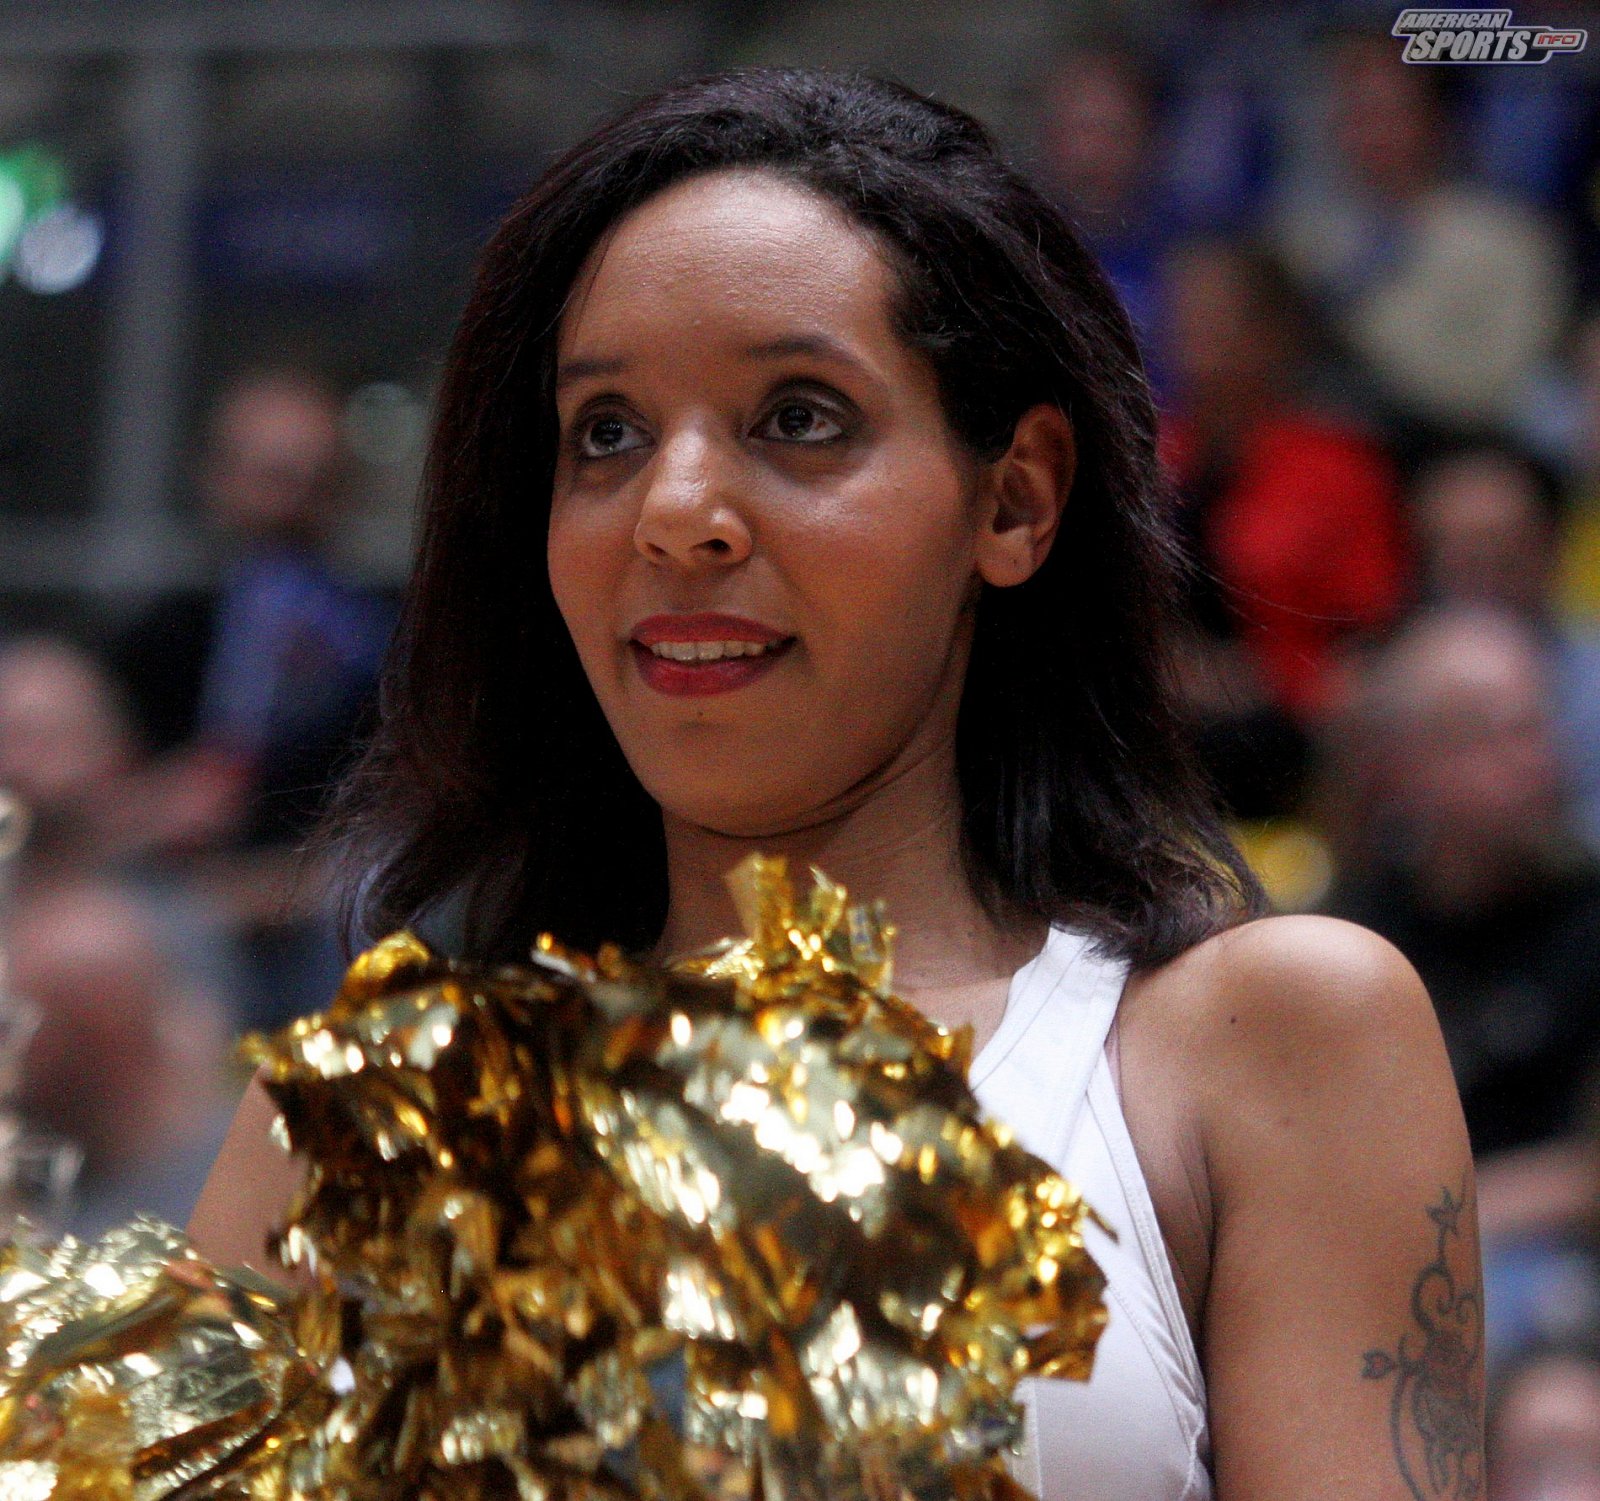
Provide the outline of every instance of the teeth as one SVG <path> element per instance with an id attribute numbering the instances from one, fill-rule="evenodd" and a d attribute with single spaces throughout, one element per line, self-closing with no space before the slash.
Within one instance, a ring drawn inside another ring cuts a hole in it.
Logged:
<path id="1" fill-rule="evenodd" d="M 657 643 L 650 647 L 651 652 L 658 657 L 684 662 L 720 660 L 726 658 L 760 655 L 772 649 L 769 645 L 750 641 L 665 642 Z"/>

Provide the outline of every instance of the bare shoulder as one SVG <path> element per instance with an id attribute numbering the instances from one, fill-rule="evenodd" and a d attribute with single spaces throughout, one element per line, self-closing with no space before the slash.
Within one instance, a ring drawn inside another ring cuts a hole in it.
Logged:
<path id="1" fill-rule="evenodd" d="M 1265 917 L 1215 934 L 1168 963 L 1136 978 L 1131 997 L 1141 1011 L 1160 1015 L 1182 1034 L 1184 1045 L 1246 1058 L 1263 1050 L 1274 1058 L 1310 1046 L 1384 1046 L 1385 1041 L 1435 1039 L 1438 1030 L 1431 1002 L 1412 965 L 1393 945 L 1372 931 L 1339 919 L 1308 915 Z"/>
<path id="2" fill-rule="evenodd" d="M 1163 1141 L 1186 1148 L 1203 1213 L 1200 1246 L 1185 1269 L 1200 1294 L 1199 1342 L 1204 1354 L 1218 1495 L 1281 1499 L 1333 1493 L 1394 1500 L 1427 1495 L 1478 1495 L 1461 1477 L 1477 1475 L 1478 1301 L 1470 1148 L 1431 1000 L 1412 967 L 1392 945 L 1367 929 L 1325 917 L 1263 918 L 1215 935 L 1164 965 L 1137 974 L 1124 997 L 1135 1071 L 1130 1132 L 1143 1122 L 1159 1215 Z M 1421 1350 L 1438 1353 L 1445 1383 L 1415 1387 Z"/>
<path id="3" fill-rule="evenodd" d="M 1261 1135 L 1295 1121 L 1309 1130 L 1355 1130 L 1363 1136 L 1386 1115 L 1420 1129 L 1428 1119 L 1454 1137 L 1460 1109 L 1433 1005 L 1413 967 L 1393 945 L 1364 927 L 1316 915 L 1261 918 L 1215 935 L 1129 985 L 1127 1026 L 1135 1043 L 1177 1084 L 1188 1126 L 1202 1141 L 1214 1174 L 1230 1157 L 1229 1142 L 1260 1149 Z"/>
<path id="4" fill-rule="evenodd" d="M 1469 1143 L 1433 1007 L 1413 968 L 1393 946 L 1364 928 L 1329 918 L 1266 918 L 1217 935 L 1141 979 L 1137 998 L 1155 1032 L 1170 1039 L 1163 1061 L 1181 1089 L 1202 1159 L 1211 1220 L 1202 1334 L 1218 1495 L 1282 1499 L 1335 1493 L 1393 1500 L 1480 1495 L 1481 1307 Z"/>

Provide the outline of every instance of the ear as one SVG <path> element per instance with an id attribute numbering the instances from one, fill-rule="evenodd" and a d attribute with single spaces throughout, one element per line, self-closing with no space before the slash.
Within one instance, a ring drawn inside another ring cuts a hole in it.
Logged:
<path id="1" fill-rule="evenodd" d="M 987 470 L 984 481 L 982 523 L 976 544 L 975 565 L 981 580 L 997 587 L 1010 587 L 1029 579 L 1044 561 L 1054 540 L 1076 469 L 1076 447 L 1072 425 L 1063 411 L 1052 403 L 1041 403 L 1027 410 L 1017 422 L 1009 450 Z"/>

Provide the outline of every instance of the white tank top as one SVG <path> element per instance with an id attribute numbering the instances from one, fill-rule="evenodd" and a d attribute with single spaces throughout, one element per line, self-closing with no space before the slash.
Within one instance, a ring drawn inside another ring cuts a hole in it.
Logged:
<path id="1" fill-rule="evenodd" d="M 1090 1224 L 1086 1244 L 1107 1277 L 1108 1323 L 1099 1343 L 1091 1381 L 1028 1381 L 1020 1388 L 1026 1414 L 1025 1443 L 1012 1465 L 1016 1478 L 1042 1501 L 1201 1501 L 1212 1496 L 1204 1381 L 1153 1206 L 1124 1118 L 1105 1046 L 1127 974 L 1127 964 L 1097 956 L 1084 935 L 1056 926 L 1039 954 L 1014 975 L 999 1028 L 974 1061 L 970 1081 L 984 1108 L 1013 1128 L 1022 1144 L 1066 1177 L 1116 1233 L 1115 1241 Z"/>

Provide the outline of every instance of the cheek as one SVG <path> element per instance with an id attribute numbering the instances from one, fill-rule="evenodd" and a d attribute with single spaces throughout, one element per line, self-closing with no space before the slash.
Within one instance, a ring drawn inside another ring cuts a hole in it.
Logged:
<path id="1" fill-rule="evenodd" d="M 959 601 L 952 599 L 947 583 L 954 568 L 931 575 L 916 568 L 897 566 L 910 560 L 879 556 L 873 567 L 839 569 L 830 599 L 836 637 L 840 647 L 837 666 L 849 677 L 870 673 L 887 676 L 910 691 L 940 667 Z"/>
<path id="2" fill-rule="evenodd" d="M 546 542 L 546 563 L 551 589 L 558 608 L 581 655 L 592 646 L 607 637 L 611 629 L 609 614 L 615 595 L 616 578 L 615 551 L 603 528 L 590 519 L 554 511 Z"/>
<path id="3" fill-rule="evenodd" d="M 905 675 L 908 689 L 938 671 L 972 574 L 973 549 L 958 497 L 933 502 L 926 491 L 908 498 L 896 509 L 898 516 L 915 515 L 919 524 L 908 526 L 898 519 L 864 530 L 857 545 L 841 549 L 836 542 L 826 558 L 818 557 L 815 577 L 827 579 L 828 610 L 838 637 L 848 644 L 843 664 L 875 665 L 878 671 Z"/>

